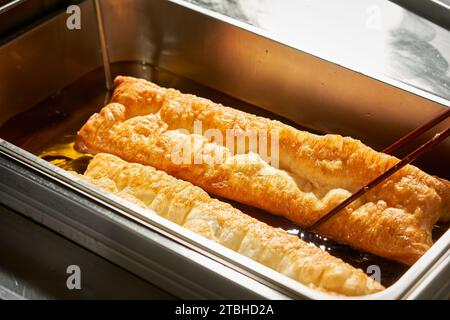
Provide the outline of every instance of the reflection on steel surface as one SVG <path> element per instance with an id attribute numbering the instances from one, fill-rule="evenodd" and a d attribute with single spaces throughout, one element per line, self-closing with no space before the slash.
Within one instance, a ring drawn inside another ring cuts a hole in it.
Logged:
<path id="1" fill-rule="evenodd" d="M 268 32 L 276 38 L 294 47 L 362 72 L 374 72 L 417 87 L 448 99 L 450 98 L 450 76 L 449 72 L 450 50 L 450 32 L 414 14 L 391 2 L 383 0 L 347 0 L 344 7 L 340 1 L 328 0 L 287 0 L 283 1 L 273 0 L 189 0 L 187 1 L 255 26 Z"/>
<path id="2" fill-rule="evenodd" d="M 416 85 L 430 91 L 447 98 L 450 96 L 449 60 L 432 43 L 437 37 L 437 27 L 426 21 L 420 19 L 411 13 L 405 12 L 401 23 L 399 27 L 391 31 L 391 40 L 390 44 L 392 47 L 390 60 L 391 74 L 398 79 L 403 79 L 407 82 L 416 82 Z"/>

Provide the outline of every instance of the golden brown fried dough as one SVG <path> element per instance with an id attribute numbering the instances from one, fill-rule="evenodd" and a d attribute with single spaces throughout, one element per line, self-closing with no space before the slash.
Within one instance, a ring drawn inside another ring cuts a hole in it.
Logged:
<path id="1" fill-rule="evenodd" d="M 312 288 L 330 293 L 353 296 L 370 294 L 383 290 L 383 286 L 376 282 L 362 271 L 351 266 L 321 250 L 282 230 L 271 227 L 239 211 L 228 204 L 212 198 L 200 188 L 148 166 L 126 162 L 112 155 L 106 154 L 98 154 L 93 159 L 82 177 L 97 186 L 126 199 L 146 209 L 150 209 L 158 214 L 200 235 L 216 242 L 244 255 Z"/>
<path id="2" fill-rule="evenodd" d="M 282 123 L 253 115 L 217 104 L 205 99 L 163 88 L 144 80 L 127 77 L 118 77 L 111 104 L 104 107 L 100 113 L 93 115 L 78 133 L 76 146 L 90 152 L 108 152 L 127 160 L 153 166 L 177 177 L 187 180 L 213 194 L 258 207 L 274 214 L 286 217 L 304 227 L 310 225 L 362 186 L 398 162 L 397 158 L 378 152 L 351 138 L 334 135 L 321 136 L 298 130 Z M 448 182 L 431 176 L 410 164 L 383 183 L 356 201 L 318 228 L 318 232 L 335 240 L 372 253 L 411 265 L 426 252 L 432 244 L 432 227 L 440 217 L 448 216 L 450 209 L 450 188 Z M 271 142 L 270 135 L 276 133 L 279 138 L 279 167 L 277 168 L 256 153 L 245 150 L 241 153 L 201 136 L 193 134 L 195 121 L 201 121 L 203 130 L 218 129 L 226 137 L 226 129 L 256 132 L 258 141 L 264 138 L 259 132 L 269 133 L 267 141 Z M 188 158 L 194 159 L 200 153 L 204 160 L 222 158 L 221 162 L 205 161 L 199 163 L 173 161 L 181 145 L 192 145 Z"/>

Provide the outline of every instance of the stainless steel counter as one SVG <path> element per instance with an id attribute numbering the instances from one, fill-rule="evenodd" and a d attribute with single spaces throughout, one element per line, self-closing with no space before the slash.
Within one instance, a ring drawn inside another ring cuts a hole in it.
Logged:
<path id="1" fill-rule="evenodd" d="M 61 236 L 4 206 L 0 205 L 0 299 L 153 299 L 173 299 L 173 296 L 151 284 Z M 80 279 L 81 289 L 69 290 L 66 285 L 67 278 L 71 275 L 66 273 L 67 267 L 71 265 L 76 265 L 80 267 L 81 275 Z"/>
<path id="2" fill-rule="evenodd" d="M 188 2 L 233 18 L 262 30 L 272 38 L 291 46 L 368 75 L 383 76 L 406 83 L 448 99 L 450 98 L 450 32 L 443 28 L 387 0 L 347 0 L 343 1 L 327 0 L 187 0 Z M 450 19 L 450 9 L 447 17 Z"/>

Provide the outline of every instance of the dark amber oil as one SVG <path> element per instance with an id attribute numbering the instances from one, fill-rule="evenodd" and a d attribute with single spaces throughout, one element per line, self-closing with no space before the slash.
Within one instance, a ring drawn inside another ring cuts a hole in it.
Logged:
<path id="1" fill-rule="evenodd" d="M 65 89 L 48 98 L 36 106 L 8 120 L 0 129 L 0 137 L 64 169 L 75 171 L 82 175 L 93 155 L 80 153 L 74 149 L 74 145 L 76 133 L 92 114 L 100 110 L 109 99 L 109 93 L 105 90 L 103 71 L 99 69 L 89 73 Z M 321 236 L 303 230 L 293 223 L 283 218 L 269 214 L 261 210 L 232 201 L 221 199 L 230 203 L 244 212 L 272 226 L 281 228 L 347 262 L 356 267 L 366 271 L 370 265 L 377 265 L 381 271 L 381 281 L 384 286 L 389 286 L 401 277 L 408 267 L 399 263 L 386 259 L 342 245 Z M 301 129 L 319 133 L 313 130 L 304 128 L 286 119 L 267 111 L 235 99 L 222 93 L 166 71 L 138 63 L 119 63 L 113 65 L 113 74 L 120 74 L 146 78 L 165 87 L 170 87 L 211 99 L 211 100 L 255 114 L 277 120 Z M 448 229 L 449 225 L 436 225 L 433 231 L 435 241 Z"/>

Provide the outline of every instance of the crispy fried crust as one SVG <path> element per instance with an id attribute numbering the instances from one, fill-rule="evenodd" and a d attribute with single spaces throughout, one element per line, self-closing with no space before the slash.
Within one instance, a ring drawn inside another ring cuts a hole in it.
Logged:
<path id="1" fill-rule="evenodd" d="M 79 132 L 77 138 L 78 148 L 94 152 L 109 152 L 129 161 L 150 165 L 193 183 L 214 194 L 258 207 L 277 215 L 281 215 L 303 226 L 308 226 L 366 183 L 396 163 L 398 159 L 376 151 L 351 138 L 334 135 L 319 136 L 293 128 L 282 123 L 235 110 L 192 95 L 183 94 L 175 90 L 162 88 L 148 81 L 127 77 L 118 77 L 112 103 L 103 108 L 101 112 L 92 116 Z M 450 204 L 450 189 L 448 183 L 432 177 L 413 166 L 409 165 L 322 225 L 318 232 L 336 240 L 381 256 L 409 264 L 414 263 L 432 244 L 431 228 L 441 216 L 448 216 Z M 219 129 L 226 138 L 226 129 L 257 132 L 257 139 L 262 139 L 258 132 L 269 131 L 268 142 L 275 131 L 279 137 L 279 169 L 272 166 L 257 154 L 246 150 L 242 155 L 194 133 L 194 121 L 201 121 L 203 129 Z M 179 162 L 179 148 L 185 144 L 192 145 L 191 152 L 187 156 L 193 159 L 200 151 L 207 160 L 219 156 L 224 160 L 220 163 L 204 161 L 200 164 Z"/>
<path id="2" fill-rule="evenodd" d="M 148 166 L 126 162 L 112 155 L 98 153 L 90 163 L 83 177 L 94 184 L 144 208 L 152 210 L 158 214 L 200 235 L 225 246 L 292 278 L 306 285 L 329 293 L 353 296 L 371 294 L 385 289 L 361 271 L 317 248 L 282 230 L 271 227 L 241 212 L 230 205 L 212 198 L 200 188 Z"/>

